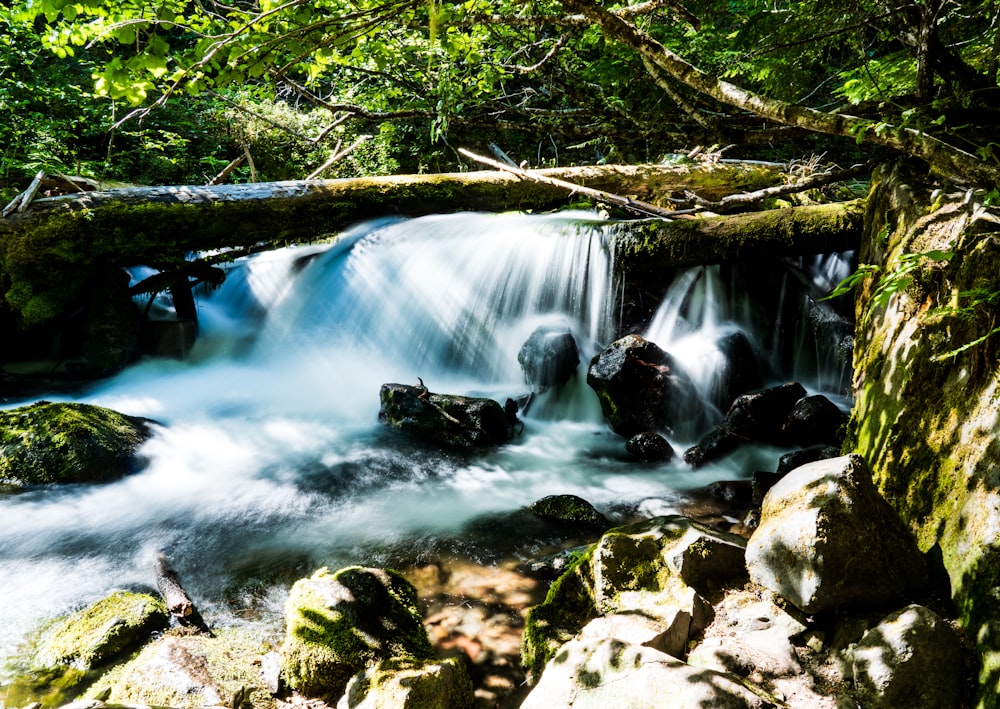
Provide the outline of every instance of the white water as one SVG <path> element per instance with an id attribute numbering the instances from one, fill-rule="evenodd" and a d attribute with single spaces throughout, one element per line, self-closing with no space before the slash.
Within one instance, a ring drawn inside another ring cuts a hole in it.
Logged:
<path id="1" fill-rule="evenodd" d="M 151 461 L 145 470 L 115 483 L 35 490 L 0 498 L 0 661 L 14 653 L 19 642 L 40 620 L 94 600 L 118 587 L 152 585 L 152 555 L 165 548 L 210 623 L 225 624 L 251 615 L 278 626 L 281 596 L 291 574 L 306 575 L 319 565 L 380 564 L 461 535 L 463 525 L 486 514 L 515 510 L 547 494 L 577 493 L 613 516 L 618 510 L 674 511 L 683 492 L 719 479 L 746 477 L 755 469 L 772 469 L 781 450 L 751 449 L 695 472 L 679 461 L 657 466 L 627 463 L 622 440 L 604 427 L 596 398 L 585 384 L 585 363 L 569 386 L 535 399 L 517 440 L 493 452 L 472 456 L 437 454 L 413 448 L 377 423 L 379 386 L 384 382 L 425 383 L 434 392 L 490 395 L 500 401 L 527 392 L 516 353 L 538 324 L 564 324 L 575 334 L 583 363 L 614 338 L 615 288 L 603 226 L 588 216 L 465 215 L 366 224 L 346 234 L 332 247 L 292 248 L 247 260 L 233 269 L 220 291 L 200 296 L 201 337 L 187 361 L 144 361 L 78 398 L 161 423 L 142 452 Z M 704 392 L 710 387 L 717 335 L 750 322 L 734 294 L 709 270 L 680 275 L 647 335 L 677 356 Z M 492 551 L 465 544 L 462 552 L 489 559 Z M 680 318 L 679 298 L 687 298 L 686 314 Z M 672 441 L 679 453 L 693 441 Z"/>

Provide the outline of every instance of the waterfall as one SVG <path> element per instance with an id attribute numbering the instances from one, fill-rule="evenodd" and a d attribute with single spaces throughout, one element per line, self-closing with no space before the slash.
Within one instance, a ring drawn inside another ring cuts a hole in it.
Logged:
<path id="1" fill-rule="evenodd" d="M 155 436 L 142 448 L 149 467 L 116 483 L 38 489 L 0 496 L 0 576 L 4 581 L 4 603 L 0 605 L 0 662 L 38 622 L 123 587 L 151 584 L 152 558 L 165 548 L 204 612 L 215 623 L 232 623 L 249 614 L 279 626 L 282 594 L 293 579 L 319 565 L 379 564 L 422 552 L 457 548 L 477 558 L 493 558 L 489 547 L 461 541 L 466 525 L 485 516 L 514 511 L 547 494 L 577 493 L 604 510 L 674 510 L 684 491 L 772 466 L 779 450 L 751 448 L 695 472 L 678 460 L 660 465 L 636 465 L 625 458 L 622 440 L 607 429 L 585 380 L 588 360 L 616 337 L 616 292 L 608 228 L 590 213 L 547 216 L 464 214 L 407 220 L 385 219 L 357 226 L 329 244 L 287 248 L 232 263 L 223 286 L 198 294 L 200 337 L 186 360 L 146 359 L 74 398 L 157 420 Z M 377 422 L 379 386 L 385 382 L 417 383 L 421 378 L 433 392 L 488 395 L 500 401 L 529 391 L 516 356 L 534 329 L 544 325 L 571 331 L 582 361 L 569 384 L 538 397 L 523 416 L 523 431 L 512 443 L 474 457 L 413 446 Z M 742 327 L 761 348 L 769 336 L 746 298 L 713 267 L 681 273 L 647 334 L 681 360 L 706 394 L 711 390 L 720 336 Z"/>

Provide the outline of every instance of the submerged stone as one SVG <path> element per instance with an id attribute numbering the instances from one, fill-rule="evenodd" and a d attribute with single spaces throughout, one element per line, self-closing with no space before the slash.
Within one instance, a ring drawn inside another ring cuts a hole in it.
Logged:
<path id="1" fill-rule="evenodd" d="M 408 433 L 424 442 L 458 448 L 481 448 L 502 444 L 510 439 L 512 422 L 504 408 L 497 402 L 487 398 L 437 394 L 431 393 L 424 387 L 399 384 L 385 384 L 381 386 L 379 420 Z"/>
<path id="2" fill-rule="evenodd" d="M 584 499 L 574 495 L 566 494 L 548 496 L 540 499 L 529 506 L 531 512 L 545 519 L 571 526 L 589 527 L 604 530 L 611 526 L 606 517 Z"/>
<path id="3" fill-rule="evenodd" d="M 57 483 L 100 482 L 114 480 L 139 469 L 143 463 L 136 455 L 140 445 L 152 435 L 147 420 L 122 414 L 107 408 L 77 403 L 55 403 L 42 401 L 31 405 L 0 412 L 0 483 L 13 486 Z"/>

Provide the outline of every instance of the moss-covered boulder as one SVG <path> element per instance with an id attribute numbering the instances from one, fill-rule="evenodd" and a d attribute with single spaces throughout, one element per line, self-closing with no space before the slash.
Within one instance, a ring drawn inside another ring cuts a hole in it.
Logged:
<path id="1" fill-rule="evenodd" d="M 157 631 L 167 627 L 168 613 L 161 600 L 147 594 L 119 591 L 78 611 L 56 619 L 42 628 L 30 643 L 28 656 L 23 659 L 5 693 L 8 706 L 17 706 L 37 701 L 46 707 L 59 706 L 71 698 L 96 675 L 95 669 L 110 663 L 145 642 Z"/>
<path id="2" fill-rule="evenodd" d="M 438 394 L 428 392 L 427 388 L 400 384 L 384 384 L 380 391 L 380 402 L 379 421 L 406 432 L 422 442 L 454 448 L 484 448 L 504 443 L 510 439 L 512 430 L 508 415 L 500 404 L 488 398 Z"/>
<path id="3" fill-rule="evenodd" d="M 168 614 L 162 600 L 146 594 L 119 591 L 76 612 L 59 619 L 45 629 L 36 641 L 33 664 L 38 667 L 51 667 L 71 664 L 82 669 L 88 669 L 105 662 L 147 640 L 152 633 L 167 626 Z"/>
<path id="4" fill-rule="evenodd" d="M 142 467 L 136 454 L 140 446 L 151 434 L 147 420 L 128 416 L 106 408 L 86 404 L 41 402 L 0 412 L 0 483 L 12 486 L 59 483 L 88 482 L 102 482 L 117 479 Z"/>
<path id="5" fill-rule="evenodd" d="M 433 654 L 422 619 L 416 590 L 404 577 L 393 571 L 374 568 L 348 567 L 333 573 L 323 567 L 308 578 L 299 580 L 293 585 L 286 606 L 286 632 L 282 648 L 282 676 L 287 686 L 307 696 L 331 699 L 339 699 L 353 675 L 384 659 L 397 658 L 420 660 L 430 659 Z"/>
<path id="6" fill-rule="evenodd" d="M 395 709 L 467 709 L 473 705 L 474 697 L 472 684 L 462 658 L 455 657 L 442 660 L 418 660 L 403 658 L 395 658 L 381 661 L 371 668 L 361 672 L 351 679 L 344 695 L 338 704 L 336 709 L 378 709 L 391 707 Z"/>
<path id="7" fill-rule="evenodd" d="M 189 709 L 206 706 L 227 706 L 236 709 L 252 706 L 256 709 L 269 709 L 277 705 L 265 684 L 260 668 L 262 655 L 268 650 L 265 642 L 258 634 L 243 627 L 219 629 L 212 634 L 182 635 L 166 634 L 144 648 L 126 663 L 114 668 L 97 680 L 87 692 L 87 696 L 104 698 L 108 704 L 136 706 L 165 706 Z"/>
<path id="8" fill-rule="evenodd" d="M 586 500 L 578 496 L 569 494 L 561 494 L 547 496 L 536 501 L 530 505 L 528 509 L 537 516 L 567 526 L 594 529 L 601 531 L 608 529 L 611 525 L 605 516 Z"/>
<path id="9" fill-rule="evenodd" d="M 547 663 L 594 618 L 619 614 L 639 614 L 659 624 L 654 635 L 683 636 L 682 646 L 690 633 L 704 627 L 711 618 L 711 606 L 700 594 L 746 575 L 743 557 L 745 542 L 738 537 L 715 531 L 681 516 L 667 516 L 613 529 L 605 533 L 597 543 L 579 556 L 551 587 L 543 603 L 529 610 L 522 640 L 522 663 L 535 681 Z"/>

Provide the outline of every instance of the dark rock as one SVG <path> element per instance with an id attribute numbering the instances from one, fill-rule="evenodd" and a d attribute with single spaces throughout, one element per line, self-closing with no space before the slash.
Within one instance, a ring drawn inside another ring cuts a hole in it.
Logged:
<path id="1" fill-rule="evenodd" d="M 673 449 L 668 441 L 662 436 L 654 432 L 642 432 L 631 437 L 626 443 L 625 448 L 627 453 L 634 459 L 645 462 L 664 461 L 669 461 L 674 455 Z"/>
<path id="2" fill-rule="evenodd" d="M 712 483 L 705 487 L 705 493 L 710 496 L 735 506 L 747 506 L 751 503 L 752 495 L 752 487 L 750 481 L 740 480 L 741 481 L 731 480 L 727 481 L 717 481 Z"/>
<path id="3" fill-rule="evenodd" d="M 536 515 L 545 519 L 572 526 L 590 527 L 605 530 L 611 526 L 607 518 L 583 498 L 569 494 L 561 494 L 544 497 L 529 506 L 529 510 Z"/>
<path id="4" fill-rule="evenodd" d="M 779 459 L 776 473 L 780 476 L 796 468 L 809 463 L 824 459 L 838 457 L 841 453 L 838 447 L 830 445 L 817 445 L 784 454 Z"/>
<path id="5" fill-rule="evenodd" d="M 716 428 L 704 437 L 695 445 L 685 451 L 683 455 L 684 461 L 690 465 L 697 468 L 706 463 L 723 457 L 747 441 L 724 428 Z"/>
<path id="6" fill-rule="evenodd" d="M 479 448 L 502 444 L 511 438 L 511 429 L 505 409 L 498 402 L 485 398 L 444 395 L 429 393 L 425 387 L 398 384 L 385 384 L 381 387 L 379 420 L 404 431 L 425 442 L 459 448 Z"/>
<path id="7" fill-rule="evenodd" d="M 136 455 L 140 446 L 151 434 L 148 421 L 92 405 L 73 403 L 54 403 L 44 401 L 31 405 L 0 412 L 0 483 L 16 486 L 57 483 L 100 482 L 117 479 L 140 468 L 143 462 Z"/>
<path id="8" fill-rule="evenodd" d="M 748 337 L 741 330 L 725 336 L 718 341 L 718 348 L 725 360 L 721 370 L 718 374 L 714 402 L 721 411 L 728 411 L 736 399 L 741 395 L 760 388 L 763 382 L 756 354 Z"/>
<path id="9" fill-rule="evenodd" d="M 570 330 L 541 326 L 532 332 L 519 351 L 518 360 L 525 374 L 528 383 L 536 387 L 541 391 L 564 384 L 572 378 L 576 371 L 580 361 L 578 347 Z"/>
<path id="10" fill-rule="evenodd" d="M 799 445 L 808 446 L 822 444 L 839 444 L 843 437 L 843 429 L 849 417 L 826 397 L 821 395 L 812 395 L 803 398 L 796 402 L 782 428 L 785 438 Z"/>
<path id="11" fill-rule="evenodd" d="M 637 335 L 629 335 L 618 340 L 593 358 L 588 371 L 587 381 L 597 394 L 606 420 L 616 433 L 628 437 L 650 430 L 662 430 L 676 432 L 683 427 L 691 428 L 702 414 L 693 382 L 668 352 Z"/>
<path id="12" fill-rule="evenodd" d="M 964 655 L 960 641 L 948 623 L 931 610 L 919 605 L 911 605 L 891 614 L 875 627 L 867 631 L 858 643 L 851 648 L 853 677 L 859 698 L 866 708 L 879 709 L 917 708 L 956 709 L 963 706 L 964 670 Z"/>
<path id="13" fill-rule="evenodd" d="M 684 453 L 684 460 L 692 466 L 697 467 L 726 455 L 745 443 L 753 441 L 778 445 L 786 440 L 782 425 L 788 418 L 796 403 L 807 393 L 801 385 L 794 382 L 739 396 L 733 404 L 720 425 Z"/>
<path id="14" fill-rule="evenodd" d="M 766 494 L 787 472 L 755 471 L 752 476 L 752 491 L 751 495 L 753 503 L 758 505 L 761 504 Z"/>
<path id="15" fill-rule="evenodd" d="M 770 443 L 778 443 L 783 442 L 782 424 L 786 421 L 799 400 L 806 396 L 806 391 L 799 383 L 793 382 L 739 396 L 727 413 L 721 426 L 733 433 L 746 439 Z"/>

